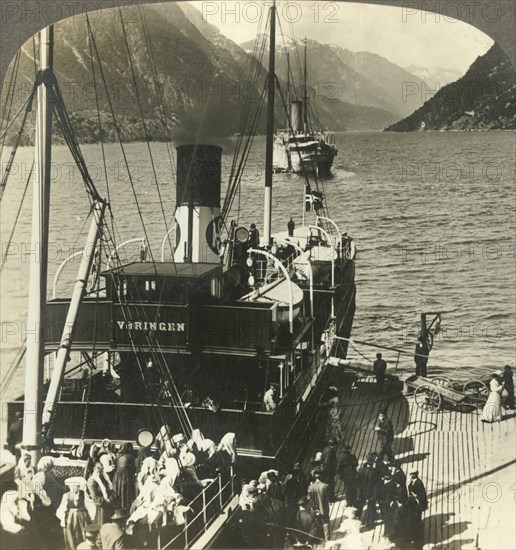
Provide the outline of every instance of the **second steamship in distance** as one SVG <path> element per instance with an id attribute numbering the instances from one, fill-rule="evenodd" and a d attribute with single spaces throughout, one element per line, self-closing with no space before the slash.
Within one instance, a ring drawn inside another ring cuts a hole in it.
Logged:
<path id="1" fill-rule="evenodd" d="M 299 96 L 296 86 L 291 85 L 292 78 L 288 52 L 287 55 L 287 81 L 286 86 L 287 128 L 278 130 L 275 135 L 273 165 L 275 172 L 290 172 L 306 174 L 313 174 L 324 177 L 330 174 L 334 159 L 338 152 L 335 142 L 335 134 L 330 131 L 323 131 L 314 127 L 317 122 L 310 105 L 309 97 L 310 91 L 308 83 L 307 44 L 305 38 L 304 51 L 304 65 L 303 74 L 299 77 L 302 82 L 302 96 Z"/>

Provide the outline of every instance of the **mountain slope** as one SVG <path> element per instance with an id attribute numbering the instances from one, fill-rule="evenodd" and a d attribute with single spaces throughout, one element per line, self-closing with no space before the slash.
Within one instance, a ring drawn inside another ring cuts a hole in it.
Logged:
<path id="1" fill-rule="evenodd" d="M 477 58 L 463 77 L 456 82 L 445 86 L 419 109 L 408 117 L 386 128 L 387 131 L 447 130 L 467 130 L 516 129 L 516 96 L 515 73 L 511 63 L 498 45 L 494 44 L 486 54 Z"/>
<path id="2" fill-rule="evenodd" d="M 146 122 L 148 138 L 154 140 L 172 140 L 195 139 L 200 132 L 207 136 L 229 135 L 239 131 L 239 114 L 245 107 L 239 83 L 247 82 L 248 68 L 252 60 L 240 47 L 226 39 L 213 43 L 189 20 L 178 4 L 164 4 L 143 8 L 144 20 L 133 9 L 122 9 L 121 14 L 124 21 L 125 35 L 118 10 L 104 10 L 91 19 L 92 31 L 101 62 L 102 74 L 93 48 L 93 55 L 97 90 L 94 84 L 90 48 L 85 18 L 79 17 L 64 20 L 55 25 L 54 67 L 67 108 L 71 115 L 79 140 L 83 142 L 99 140 L 96 110 L 96 95 L 99 102 L 104 140 L 116 140 L 115 126 L 112 120 L 108 98 L 109 94 L 124 141 L 145 139 L 146 133 L 141 122 L 140 110 Z M 31 42 L 25 45 L 19 77 L 24 83 L 25 94 L 18 94 L 16 98 L 19 104 L 24 101 L 34 77 Z M 251 82 L 246 84 L 249 97 L 256 98 L 258 92 Z M 145 20 L 154 60 L 153 65 L 145 36 Z M 32 128 L 27 128 L 25 142 L 32 141 Z M 129 46 L 130 60 L 126 48 L 126 36 Z M 265 70 L 260 77 L 265 78 Z"/>
<path id="3" fill-rule="evenodd" d="M 421 79 L 429 85 L 431 90 L 434 90 L 456 81 L 464 75 L 463 71 L 438 67 L 423 67 L 415 65 L 405 66 L 405 70 Z"/>
<path id="4" fill-rule="evenodd" d="M 309 84 L 317 89 L 342 101 L 356 105 L 371 106 L 383 109 L 401 117 L 406 116 L 422 105 L 423 101 L 420 93 L 403 94 L 407 85 L 420 91 L 426 86 L 423 80 L 378 55 L 367 52 L 352 52 L 333 44 L 324 44 L 311 40 L 307 40 L 307 59 Z M 303 65 L 304 45 L 286 36 L 284 41 L 278 38 L 277 57 L 277 74 L 286 80 L 287 66 L 287 51 L 290 56 L 291 69 L 298 84 L 301 79 L 298 68 Z M 254 40 L 240 45 L 249 53 L 253 50 Z"/>

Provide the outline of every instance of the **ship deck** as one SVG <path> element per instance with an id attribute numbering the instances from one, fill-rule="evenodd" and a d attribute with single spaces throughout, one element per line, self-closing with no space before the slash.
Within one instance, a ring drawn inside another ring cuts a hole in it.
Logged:
<path id="1" fill-rule="evenodd" d="M 395 430 L 395 439 L 392 448 L 406 474 L 416 469 L 427 490 L 429 507 L 424 514 L 424 549 L 505 548 L 516 548 L 516 531 L 514 520 L 516 513 L 514 490 L 516 478 L 515 435 L 516 413 L 508 410 L 502 422 L 493 424 L 481 423 L 481 410 L 465 411 L 446 409 L 433 413 L 423 412 L 415 404 L 411 396 L 399 394 L 381 395 L 377 393 L 373 377 L 364 376 L 352 386 L 345 384 L 340 396 L 342 411 L 341 415 L 344 438 L 361 463 L 368 453 L 376 450 L 377 438 L 373 428 L 379 409 L 386 406 Z M 345 501 L 339 500 L 331 506 L 331 540 L 326 547 L 346 549 Z M 390 548 L 394 546 L 384 536 L 384 524 L 378 520 L 374 527 L 360 533 L 363 548 Z M 309 472 L 311 459 L 322 447 L 320 440 L 312 442 L 304 467 L 305 473 Z M 343 492 L 342 484 L 337 475 L 335 489 L 336 495 Z"/>

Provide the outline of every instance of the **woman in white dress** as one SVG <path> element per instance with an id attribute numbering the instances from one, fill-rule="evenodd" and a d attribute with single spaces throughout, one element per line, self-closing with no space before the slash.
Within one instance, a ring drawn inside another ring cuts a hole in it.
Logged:
<path id="1" fill-rule="evenodd" d="M 482 413 L 482 418 L 480 419 L 484 422 L 497 422 L 501 421 L 502 414 L 501 401 L 501 393 L 503 389 L 502 379 L 503 373 L 500 371 L 496 371 L 492 373 L 492 379 L 490 383 L 490 394 Z"/>

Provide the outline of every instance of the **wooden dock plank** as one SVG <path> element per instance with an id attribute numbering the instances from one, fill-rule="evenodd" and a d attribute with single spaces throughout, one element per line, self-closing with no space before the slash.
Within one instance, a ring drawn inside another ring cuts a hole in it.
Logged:
<path id="1" fill-rule="evenodd" d="M 481 410 L 464 412 L 453 410 L 432 413 L 421 411 L 415 404 L 412 397 L 400 396 L 396 399 L 388 398 L 383 401 L 375 391 L 373 383 L 367 384 L 362 380 L 357 385 L 357 389 L 345 396 L 342 414 L 342 426 L 345 442 L 349 443 L 362 464 L 368 453 L 377 448 L 377 437 L 373 429 L 378 411 L 385 404 L 395 429 L 394 451 L 408 477 L 409 472 L 418 469 L 429 496 L 429 508 L 425 515 L 425 550 L 474 547 L 479 527 L 479 506 L 468 501 L 473 481 L 477 480 L 485 471 L 487 464 L 491 464 L 498 445 L 514 427 L 505 423 L 491 425 L 480 423 Z M 334 540 L 342 536 L 339 530 L 346 503 L 344 499 L 331 506 L 331 527 Z M 380 548 L 385 544 L 383 523 L 379 522 L 373 529 L 362 533 L 364 540 L 368 540 L 371 547 Z M 343 493 L 342 481 L 336 478 L 336 493 Z M 315 444 L 310 461 L 320 448 Z M 477 484 L 476 491 L 481 491 Z M 511 423 L 516 424 L 516 418 Z"/>

